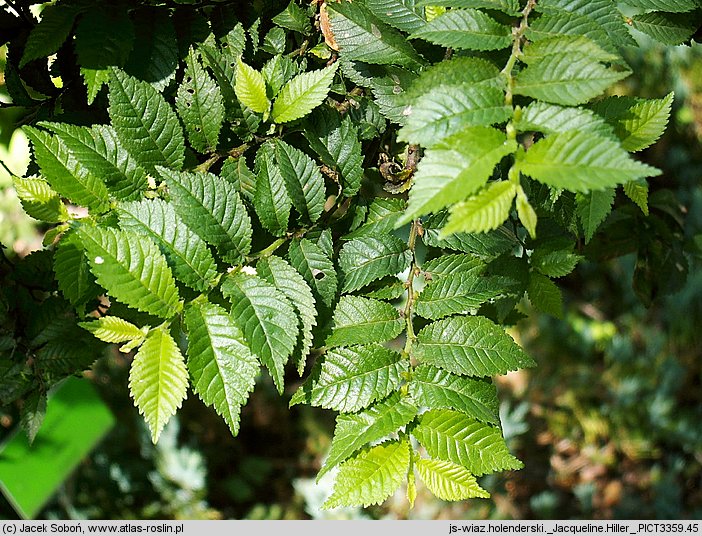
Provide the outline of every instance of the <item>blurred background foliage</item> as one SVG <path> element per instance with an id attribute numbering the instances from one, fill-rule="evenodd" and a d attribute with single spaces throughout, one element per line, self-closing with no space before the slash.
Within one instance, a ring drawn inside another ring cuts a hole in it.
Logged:
<path id="1" fill-rule="evenodd" d="M 128 360 L 116 351 L 99 360 L 89 375 L 120 423 L 62 487 L 41 515 L 46 518 L 298 519 L 302 518 L 441 519 L 511 519 L 702 518 L 702 273 L 699 269 L 702 249 L 702 45 L 661 48 L 640 37 L 641 48 L 627 51 L 634 75 L 615 89 L 615 93 L 657 98 L 675 90 L 673 114 L 666 135 L 640 157 L 663 170 L 664 175 L 651 181 L 651 217 L 628 215 L 626 206 L 611 215 L 575 272 L 559 281 L 565 295 L 565 313 L 562 319 L 537 314 L 524 305 L 528 317 L 517 325 L 512 334 L 538 362 L 538 367 L 506 376 L 500 384 L 503 426 L 511 448 L 526 466 L 520 471 L 484 478 L 481 485 L 493 493 L 492 499 L 443 503 L 421 488 L 414 510 L 407 512 L 404 499 L 367 509 L 321 511 L 319 507 L 330 491 L 331 477 L 315 485 L 314 478 L 328 447 L 334 423 L 331 413 L 304 406 L 287 409 L 288 397 L 279 398 L 272 385 L 260 382 L 243 412 L 241 433 L 233 439 L 223 422 L 194 396 L 187 400 L 181 413 L 170 424 L 155 447 L 127 393 Z M 10 172 L 22 175 L 28 163 L 27 141 L 17 128 L 26 118 L 22 108 L 1 107 L 0 116 L 0 218 L 0 237 L 8 257 L 21 257 L 40 247 L 44 230 L 25 214 L 12 188 Z M 0 436 L 6 436 L 18 426 L 16 409 L 0 407 Z M 616 237 L 623 232 L 640 239 L 635 250 L 622 249 Z M 16 518 L 10 506 L 0 498 L 0 518 Z M 0 101 L 7 102 L 4 78 L 0 79 Z M 3 52 L 0 48 L 0 77 L 4 71 Z"/>

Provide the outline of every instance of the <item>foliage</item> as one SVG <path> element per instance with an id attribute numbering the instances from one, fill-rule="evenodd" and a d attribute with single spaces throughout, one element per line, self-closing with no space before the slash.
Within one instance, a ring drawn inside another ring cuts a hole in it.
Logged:
<path id="1" fill-rule="evenodd" d="M 87 369 L 97 356 L 90 334 L 133 355 L 128 387 L 156 442 L 189 389 L 222 417 L 234 435 L 240 430 L 242 410 L 264 367 L 281 396 L 289 391 L 292 368 L 306 379 L 289 401 L 339 411 L 328 458 L 319 474 L 339 470 L 327 507 L 380 504 L 404 484 L 413 504 L 416 474 L 440 498 L 452 500 L 487 496 L 474 477 L 522 467 L 505 442 L 491 378 L 535 364 L 505 330 L 520 318 L 517 307 L 525 296 L 536 309 L 560 316 L 561 292 L 553 280 L 570 274 L 586 252 L 593 257 L 639 251 L 638 294 L 650 304 L 662 280 L 673 290 L 684 279 L 685 263 L 674 221 L 659 215 L 650 221 L 650 243 L 640 247 L 626 232 L 653 209 L 665 212 L 666 199 L 649 199 L 646 179 L 661 172 L 631 155 L 652 145 L 664 131 L 674 96 L 653 99 L 606 97 L 606 90 L 632 73 L 618 48 L 633 44 L 629 26 L 671 45 L 689 40 L 699 14 L 689 2 L 671 0 L 667 11 L 653 11 L 649 2 L 630 2 L 641 11 L 626 22 L 611 1 L 431 2 L 417 3 L 369 0 L 306 6 L 273 2 L 234 7 L 228 4 L 93 4 L 72 0 L 45 7 L 37 23 L 26 10 L 2 12 L 10 22 L 6 82 L 14 104 L 26 108 L 34 158 L 27 175 L 14 181 L 26 212 L 48 224 L 44 248 L 6 271 L 10 285 L 3 288 L 2 402 L 22 401 L 29 433 L 36 433 L 40 398 L 62 377 Z M 612 213 L 614 193 L 620 186 L 635 204 Z M 612 247 L 593 239 L 610 214 Z"/>

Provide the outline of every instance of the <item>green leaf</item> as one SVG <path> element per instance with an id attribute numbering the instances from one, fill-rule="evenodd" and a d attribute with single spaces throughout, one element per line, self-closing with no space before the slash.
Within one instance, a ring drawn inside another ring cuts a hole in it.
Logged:
<path id="1" fill-rule="evenodd" d="M 632 17 L 632 27 L 642 32 L 656 40 L 664 44 L 673 46 L 683 44 L 691 38 L 698 28 L 699 18 L 686 13 L 649 12 Z"/>
<path id="2" fill-rule="evenodd" d="M 410 193 L 408 209 L 397 225 L 404 224 L 419 216 L 432 212 L 436 212 L 446 207 L 463 200 L 483 186 L 491 175 L 496 165 L 503 157 L 516 151 L 516 142 L 507 139 L 504 133 L 489 127 L 471 127 L 446 139 L 427 151 L 419 164 Z"/>
<path id="3" fill-rule="evenodd" d="M 35 159 L 41 170 L 43 176 L 52 188 L 61 195 L 78 205 L 82 205 L 98 212 L 104 212 L 109 207 L 109 194 L 105 185 L 85 168 L 79 162 L 67 148 L 62 140 L 45 132 L 31 127 L 27 126 L 22 129 L 33 144 Z"/>
<path id="4" fill-rule="evenodd" d="M 624 183 L 623 189 L 625 194 L 636 204 L 640 207 L 645 216 L 649 216 L 648 201 L 648 191 L 649 193 L 648 183 L 644 180 L 636 180 Z"/>
<path id="5" fill-rule="evenodd" d="M 553 55 L 563 55 L 575 52 L 584 55 L 601 62 L 615 62 L 621 59 L 619 55 L 607 51 L 603 49 L 593 40 L 585 36 L 562 35 L 557 37 L 543 39 L 530 43 L 526 46 L 520 59 L 527 64 L 536 63 L 542 61 L 547 57 Z"/>
<path id="6" fill-rule="evenodd" d="M 536 238 L 537 215 L 534 209 L 530 203 L 520 184 L 517 189 L 516 206 L 519 219 L 522 224 L 527 230 L 532 239 Z"/>
<path id="7" fill-rule="evenodd" d="M 246 255 L 250 252 L 252 232 L 250 218 L 234 186 L 225 180 L 208 173 L 181 173 L 159 167 L 159 172 L 164 178 L 169 188 L 169 192 L 176 211 L 183 221 L 206 242 L 215 246 L 224 261 L 234 265 L 242 263 Z"/>
<path id="8" fill-rule="evenodd" d="M 517 154 L 516 163 L 522 173 L 548 185 L 576 192 L 584 192 L 612 187 L 630 180 L 659 175 L 661 172 L 657 169 L 632 159 L 617 142 L 591 134 L 577 131 L 552 135 L 535 143 L 526 153 L 522 152 Z"/>
<path id="9" fill-rule="evenodd" d="M 358 228 L 343 237 L 345 239 L 351 239 L 363 236 L 375 236 L 391 232 L 395 227 L 402 214 L 406 207 L 406 202 L 400 198 L 375 197 L 368 208 L 368 213 L 364 223 Z"/>
<path id="10" fill-rule="evenodd" d="M 359 289 L 375 280 L 388 275 L 395 275 L 404 271 L 410 266 L 412 255 L 405 243 L 393 235 L 388 234 L 375 237 L 362 237 L 347 242 L 342 248 L 339 255 L 339 266 L 343 275 L 342 292 L 349 292 Z"/>
<path id="11" fill-rule="evenodd" d="M 336 478 L 333 493 L 322 506 L 323 510 L 345 506 L 361 506 L 365 507 L 375 504 L 379 504 L 389 498 L 405 479 L 410 460 L 410 444 L 405 441 L 391 441 L 366 449 L 342 465 Z"/>
<path id="12" fill-rule="evenodd" d="M 447 214 L 443 212 L 427 218 L 423 221 L 424 233 L 422 240 L 428 246 L 474 254 L 484 259 L 493 259 L 513 249 L 518 244 L 517 239 L 513 231 L 504 225 L 496 230 L 485 233 L 457 233 L 443 238 L 443 227 L 447 219 Z"/>
<path id="13" fill-rule="evenodd" d="M 24 399 L 20 412 L 20 426 L 26 433 L 29 444 L 32 445 L 45 417 L 47 404 L 47 397 L 45 393 L 38 391 L 34 391 L 29 396 Z"/>
<path id="14" fill-rule="evenodd" d="M 450 501 L 458 501 L 473 498 L 489 498 L 490 494 L 481 488 L 472 474 L 462 466 L 448 461 L 431 459 L 421 459 L 416 461 L 416 467 L 420 477 L 430 491 L 440 499 Z"/>
<path id="15" fill-rule="evenodd" d="M 73 26 L 74 21 L 80 10 L 77 5 L 47 5 L 42 9 L 40 22 L 31 29 L 24 47 L 19 65 L 20 69 L 30 62 L 40 58 L 45 58 L 57 52 L 69 35 Z"/>
<path id="16" fill-rule="evenodd" d="M 277 25 L 306 35 L 310 33 L 311 29 L 310 18 L 304 10 L 296 4 L 294 0 L 291 0 L 287 7 L 281 12 L 272 18 L 272 22 Z"/>
<path id="17" fill-rule="evenodd" d="M 485 262 L 478 257 L 468 254 L 457 254 L 445 253 L 424 263 L 421 267 L 427 281 L 432 281 L 447 276 L 460 275 L 477 277 L 485 270 L 486 266 Z"/>
<path id="18" fill-rule="evenodd" d="M 335 309 L 333 317 L 333 332 L 327 339 L 325 343 L 326 347 L 359 344 L 363 344 L 375 342 L 384 342 L 395 338 L 404 330 L 404 320 L 400 318 L 398 311 L 392 305 L 372 299 L 348 295 L 342 297 Z"/>
<path id="19" fill-rule="evenodd" d="M 486 126 L 507 121 L 512 114 L 512 108 L 504 105 L 504 93 L 500 88 L 464 85 L 462 86 L 439 86 L 416 100 L 405 112 L 407 118 L 402 129 L 398 133 L 398 139 L 419 144 L 425 147 L 433 147 L 449 136 L 473 126 Z"/>
<path id="20" fill-rule="evenodd" d="M 350 414 L 340 414 L 336 420 L 336 426 L 329 454 L 317 477 L 317 481 L 330 470 L 347 459 L 366 444 L 376 442 L 395 432 L 412 421 L 417 414 L 417 407 L 407 398 L 401 397 L 399 393 L 395 393 L 386 399 L 362 411 Z"/>
<path id="21" fill-rule="evenodd" d="M 597 59 L 578 52 L 573 51 L 549 55 L 520 71 L 515 80 L 514 93 L 520 95 L 524 95 L 555 104 L 574 105 L 582 104 L 600 95 L 613 84 L 629 75 L 630 71 L 618 71 L 604 66 Z"/>
<path id="22" fill-rule="evenodd" d="M 423 10 L 416 7 L 416 0 L 367 0 L 365 3 L 366 7 L 380 20 L 402 31 L 410 33 L 422 27 L 426 22 L 422 15 Z"/>
<path id="23" fill-rule="evenodd" d="M 182 130 L 176 114 L 160 93 L 146 82 L 136 79 L 117 69 L 113 69 L 110 76 L 109 114 L 116 133 L 123 146 L 131 153 L 144 168 L 151 172 L 155 171 L 155 166 L 162 165 L 177 169 L 182 167 L 184 160 L 184 139 Z"/>
<path id="24" fill-rule="evenodd" d="M 518 0 L 420 0 L 417 5 L 430 6 L 442 6 L 454 8 L 459 8 L 490 9 L 499 10 L 511 15 L 518 15 L 521 10 Z"/>
<path id="25" fill-rule="evenodd" d="M 556 240 L 538 244 L 532 253 L 530 259 L 530 265 L 543 274 L 549 277 L 562 277 L 572 272 L 583 257 L 572 252 L 575 244 L 567 240 Z"/>
<path id="26" fill-rule="evenodd" d="M 235 159 L 230 157 L 226 159 L 222 166 L 220 174 L 222 178 L 233 184 L 236 190 L 247 200 L 252 201 L 255 195 L 256 177 L 247 165 L 245 158 L 243 156 Z"/>
<path id="27" fill-rule="evenodd" d="M 274 101 L 271 116 L 273 121 L 277 123 L 286 123 L 304 117 L 323 102 L 328 93 L 339 64 L 335 63 L 323 69 L 299 74 L 285 84 Z"/>
<path id="28" fill-rule="evenodd" d="M 156 7 L 139 10 L 134 17 L 136 38 L 132 52 L 124 70 L 130 75 L 149 83 L 157 91 L 163 91 L 175 77 L 179 59 L 179 51 L 176 34 L 169 10 L 164 10 Z"/>
<path id="29" fill-rule="evenodd" d="M 238 100 L 253 111 L 264 115 L 264 120 L 266 119 L 270 108 L 270 102 L 267 96 L 266 91 L 265 81 L 262 74 L 246 64 L 239 58 L 236 79 L 235 92 Z"/>
<path id="30" fill-rule="evenodd" d="M 192 377 L 193 389 L 207 406 L 213 406 L 218 414 L 223 417 L 233 435 L 237 435 L 239 430 L 240 412 L 255 384 L 255 379 L 259 371 L 259 364 L 248 348 L 241 332 L 224 309 L 203 299 L 196 299 L 185 311 L 185 322 L 188 332 L 187 366 Z"/>
<path id="31" fill-rule="evenodd" d="M 135 37 L 134 26 L 129 17 L 127 10 L 107 4 L 94 7 L 82 16 L 77 26 L 75 34 L 75 50 L 77 57 L 77 63 L 82 67 L 92 69 L 104 69 L 110 65 L 122 67 L 127 60 L 133 47 Z"/>
<path id="32" fill-rule="evenodd" d="M 135 341 L 137 346 L 144 341 L 149 330 L 149 325 L 142 329 L 131 323 L 121 318 L 113 316 L 105 316 L 96 320 L 88 322 L 79 322 L 78 325 L 90 332 L 97 338 L 108 343 L 122 343 Z"/>
<path id="33" fill-rule="evenodd" d="M 477 276 L 477 274 L 457 272 L 432 281 L 427 284 L 417 299 L 415 310 L 418 315 L 430 319 L 437 319 L 457 313 L 465 313 L 478 308 L 481 304 L 502 294 L 503 290 L 499 281 L 495 281 Z"/>
<path id="34" fill-rule="evenodd" d="M 150 429 L 152 441 L 156 444 L 163 428 L 181 405 L 187 394 L 188 374 L 183 357 L 175 341 L 165 328 L 161 327 L 151 330 L 135 356 L 130 369 L 129 382 L 131 396 Z"/>
<path id="35" fill-rule="evenodd" d="M 485 50 L 497 50 L 509 47 L 512 43 L 511 28 L 499 23 L 495 19 L 476 9 L 452 9 L 433 19 L 424 26 L 411 34 L 410 39 L 422 39 L 443 47 L 451 47 L 456 49 Z"/>
<path id="36" fill-rule="evenodd" d="M 323 210 L 326 197 L 324 179 L 315 163 L 311 158 L 301 151 L 280 140 L 275 140 L 275 158 L 284 181 L 288 193 L 296 210 L 304 219 L 313 223 L 318 220 Z"/>
<path id="37" fill-rule="evenodd" d="M 362 4 L 357 2 L 332 3 L 327 6 L 330 21 L 335 40 L 343 57 L 350 60 L 355 60 L 373 64 L 390 65 L 395 64 L 415 70 L 426 62 L 421 58 L 403 35 L 381 21 Z"/>
<path id="38" fill-rule="evenodd" d="M 330 308 L 336 297 L 338 283 L 335 269 L 331 260 L 319 246 L 306 238 L 293 240 L 289 247 L 288 256 L 291 264 L 305 279 L 319 299 Z"/>
<path id="39" fill-rule="evenodd" d="M 211 285 L 217 276 L 217 269 L 215 261 L 203 240 L 182 222 L 172 205 L 160 199 L 121 204 L 118 210 L 120 226 L 123 230 L 147 237 L 156 243 L 165 256 L 177 279 L 197 291 L 203 291 Z"/>
<path id="40" fill-rule="evenodd" d="M 299 331 L 298 322 L 295 310 L 284 294 L 274 286 L 261 278 L 238 272 L 225 278 L 221 286 L 222 293 L 232 302 L 231 316 L 242 331 L 252 351 L 268 369 L 278 390 L 282 395 L 284 384 L 284 367 L 295 347 Z"/>
<path id="41" fill-rule="evenodd" d="M 635 152 L 645 149 L 657 141 L 664 132 L 667 125 L 673 100 L 673 92 L 661 99 L 641 99 L 630 97 L 609 97 L 595 103 L 592 107 L 595 112 L 606 120 L 614 129 L 615 134 L 621 141 L 623 148 L 630 152 Z"/>
<path id="42" fill-rule="evenodd" d="M 562 318 L 563 312 L 563 306 L 562 293 L 556 284 L 546 276 L 539 273 L 531 272 L 527 292 L 530 301 L 534 307 L 538 310 L 551 315 L 557 318 Z"/>
<path id="43" fill-rule="evenodd" d="M 335 348 L 328 351 L 316 364 L 310 376 L 293 396 L 289 405 L 307 404 L 347 413 L 356 412 L 389 395 L 399 387 L 408 368 L 408 361 L 398 353 L 376 344 L 358 346 Z"/>
<path id="44" fill-rule="evenodd" d="M 261 146 L 256 156 L 255 169 L 257 177 L 254 197 L 253 201 L 256 212 L 263 226 L 276 236 L 283 236 L 287 231 L 292 202 L 286 190 L 285 183 L 279 167 L 274 164 L 275 146 L 273 142 L 267 142 Z"/>
<path id="45" fill-rule="evenodd" d="M 231 30 L 216 43 L 213 34 L 206 41 L 198 46 L 198 50 L 202 53 L 206 65 L 210 67 L 220 89 L 224 101 L 226 118 L 231 121 L 242 120 L 242 110 L 235 92 L 237 66 L 246 45 L 246 36 L 245 31 L 241 23 L 237 23 Z"/>
<path id="46" fill-rule="evenodd" d="M 257 274 L 272 284 L 285 295 L 295 308 L 300 321 L 300 337 L 293 355 L 300 375 L 304 372 L 306 359 L 313 343 L 312 331 L 316 323 L 317 311 L 315 307 L 315 301 L 310 288 L 301 275 L 289 264 L 282 258 L 275 256 L 271 256 L 259 260 L 256 266 Z"/>
<path id="47" fill-rule="evenodd" d="M 534 362 L 514 341 L 503 329 L 486 318 L 482 317 L 454 316 L 434 322 L 422 329 L 418 335 L 415 355 L 420 362 L 434 365 L 456 374 L 476 376 L 487 376 L 502 374 L 521 368 L 535 366 Z"/>
<path id="48" fill-rule="evenodd" d="M 582 132 L 589 132 L 604 137 L 614 138 L 613 128 L 599 116 L 590 110 L 576 107 L 563 107 L 538 101 L 534 101 L 515 114 L 514 126 L 519 132 L 536 131 L 547 134 L 560 133 L 578 130 Z"/>
<path id="49" fill-rule="evenodd" d="M 16 193 L 21 202 L 23 208 L 28 215 L 40 221 L 51 223 L 66 222 L 69 218 L 68 210 L 57 194 L 45 180 L 36 178 L 27 178 L 13 177 L 13 185 Z"/>
<path id="50" fill-rule="evenodd" d="M 93 175 L 100 178 L 114 196 L 120 199 L 129 199 L 140 197 L 148 184 L 146 171 L 139 165 L 134 157 L 124 148 L 112 127 L 104 125 L 94 125 L 90 127 L 82 127 L 59 122 L 54 123 L 42 122 L 41 125 L 53 131 L 80 163 L 84 167 Z"/>
<path id="51" fill-rule="evenodd" d="M 75 232 L 69 232 L 62 237 L 54 253 L 53 271 L 62 295 L 69 300 L 74 307 L 80 308 L 99 295 L 101 290 L 96 283 L 94 277 L 90 271 L 88 259 L 81 243 Z"/>
<path id="52" fill-rule="evenodd" d="M 698 0 L 627 0 L 626 4 L 640 9 L 673 12 L 690 12 L 701 6 Z"/>
<path id="53" fill-rule="evenodd" d="M 103 86 L 109 82 L 110 73 L 109 69 L 92 69 L 81 67 L 80 71 L 87 89 L 87 101 L 88 105 L 92 105 Z"/>
<path id="54" fill-rule="evenodd" d="M 88 257 L 92 271 L 98 282 L 112 297 L 128 306 L 153 315 L 168 319 L 182 310 L 182 304 L 170 269 L 165 258 L 154 243 L 145 237 L 111 228 L 84 226 L 79 227 L 78 234 Z"/>
<path id="55" fill-rule="evenodd" d="M 611 53 L 618 53 L 618 47 L 611 41 L 610 37 L 604 29 L 588 16 L 558 10 L 529 20 L 529 27 L 525 34 L 532 42 L 564 35 L 585 36 L 596 43 L 601 47 Z"/>
<path id="56" fill-rule="evenodd" d="M 516 194 L 515 185 L 510 181 L 497 181 L 489 184 L 477 193 L 466 200 L 456 204 L 450 209 L 450 217 L 443 230 L 444 235 L 458 232 L 479 233 L 496 229 L 509 218 L 512 202 Z"/>
<path id="57" fill-rule="evenodd" d="M 462 465 L 471 473 L 478 476 L 492 472 L 523 468 L 523 464 L 513 456 L 509 452 L 499 428 L 478 421 L 462 413 L 451 410 L 442 409 L 429 411 L 420 416 L 418 425 L 411 432 L 432 457 Z"/>
<path id="58" fill-rule="evenodd" d="M 196 150 L 202 153 L 214 151 L 217 147 L 225 112 L 223 99 L 219 87 L 207 72 L 201 65 L 198 56 L 191 46 L 187 57 L 185 70 L 182 81 L 178 88 L 176 99 L 176 108 L 184 124 L 191 146 Z"/>
<path id="59" fill-rule="evenodd" d="M 585 233 L 585 242 L 589 243 L 597 229 L 610 213 L 614 202 L 615 192 L 614 188 L 606 188 L 608 189 L 592 191 L 584 194 L 577 194 L 576 198 L 577 208 L 577 213 Z"/>
<path id="60" fill-rule="evenodd" d="M 285 84 L 298 74 L 301 66 L 288 57 L 278 54 L 266 62 L 262 69 L 262 73 L 266 82 L 269 91 L 269 95 L 273 96 L 277 95 Z"/>

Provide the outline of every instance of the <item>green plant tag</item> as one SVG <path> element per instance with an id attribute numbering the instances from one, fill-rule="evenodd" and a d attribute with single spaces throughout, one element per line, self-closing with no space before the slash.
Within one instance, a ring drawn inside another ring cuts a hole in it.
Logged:
<path id="1" fill-rule="evenodd" d="M 61 384 L 49 399 L 45 419 L 32 445 L 28 441 L 26 434 L 18 429 L 0 448 L 0 490 L 23 519 L 34 518 L 59 486 L 114 425 L 114 416 L 95 391 L 89 382 L 71 377 Z"/>

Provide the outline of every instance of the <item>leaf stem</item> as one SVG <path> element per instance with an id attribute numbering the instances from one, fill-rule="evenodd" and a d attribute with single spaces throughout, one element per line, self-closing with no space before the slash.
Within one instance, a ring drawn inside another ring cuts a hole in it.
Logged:
<path id="1" fill-rule="evenodd" d="M 407 288 L 407 299 L 404 310 L 404 316 L 406 323 L 406 342 L 404 352 L 411 360 L 411 354 L 412 346 L 416 338 L 413 325 L 413 308 L 415 299 L 414 284 L 414 279 L 415 275 L 418 271 L 418 266 L 416 260 L 415 250 L 416 240 L 420 230 L 420 220 L 416 219 L 411 224 L 408 242 L 408 248 L 412 255 L 412 260 L 409 273 L 408 278 L 405 284 Z"/>
<path id="2" fill-rule="evenodd" d="M 517 60 L 521 53 L 521 44 L 525 33 L 528 28 L 528 18 L 531 12 L 536 6 L 537 0 L 528 0 L 522 12 L 522 18 L 519 25 L 512 29 L 513 43 L 511 55 L 502 71 L 507 80 L 507 90 L 505 96 L 505 104 L 512 107 L 513 97 L 514 81 L 513 70 Z"/>
<path id="3" fill-rule="evenodd" d="M 247 257 L 247 261 L 258 259 L 272 255 L 272 254 L 289 239 L 283 237 L 275 240 L 270 245 L 263 249 L 248 256 Z"/>

